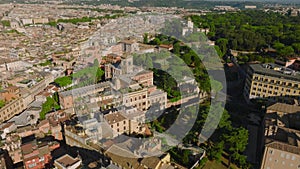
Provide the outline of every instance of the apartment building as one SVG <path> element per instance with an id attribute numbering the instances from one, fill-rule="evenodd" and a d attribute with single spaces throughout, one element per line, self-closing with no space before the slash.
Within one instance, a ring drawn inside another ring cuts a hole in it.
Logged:
<path id="1" fill-rule="evenodd" d="M 143 86 L 147 87 L 152 86 L 153 86 L 153 72 L 148 70 L 145 70 L 141 71 L 134 75 L 135 76 L 131 78 L 136 81 Z"/>
<path id="2" fill-rule="evenodd" d="M 129 119 L 128 119 L 125 117 L 119 112 L 111 112 L 111 113 L 104 115 L 104 118 L 113 130 L 114 136 L 120 135 L 124 133 L 129 133 Z"/>
<path id="3" fill-rule="evenodd" d="M 22 161 L 21 142 L 21 140 L 19 136 L 14 134 L 11 134 L 6 136 L 4 145 L 1 148 L 8 151 L 9 155 L 11 158 L 14 164 L 18 163 Z"/>
<path id="4" fill-rule="evenodd" d="M 5 104 L 5 106 L 0 109 L 0 122 L 2 122 L 6 121 L 10 119 L 16 115 L 19 114 L 26 109 L 29 104 L 34 101 L 35 96 L 46 88 L 48 84 L 54 80 L 52 75 L 51 75 L 46 74 L 44 79 L 39 82 L 35 85 L 30 88 L 19 90 L 19 88 L 13 87 L 8 87 L 8 89 L 1 92 L 0 97 L 0 98 L 4 98 L 5 100 L 10 99 Z"/>
<path id="5" fill-rule="evenodd" d="M 104 120 L 109 124 L 111 128 L 117 134 L 113 135 L 116 136 L 124 133 L 131 134 L 135 133 L 139 133 L 143 134 L 145 131 L 145 119 L 146 117 L 144 112 L 139 110 L 135 107 L 129 107 L 123 106 L 116 109 L 113 109 L 102 112 L 100 112 L 104 114 Z"/>
<path id="6" fill-rule="evenodd" d="M 0 90 L 0 99 L 5 101 L 8 102 L 19 97 L 19 95 L 18 95 L 20 91 L 20 89 L 18 87 L 14 86 L 10 86 L 2 90 Z"/>
<path id="7" fill-rule="evenodd" d="M 121 61 L 116 63 L 117 64 L 111 63 L 105 65 L 105 75 L 106 79 L 111 79 L 111 81 L 104 82 L 99 84 L 92 85 L 68 91 L 60 93 L 60 103 L 63 108 L 66 109 L 74 107 L 74 100 L 88 96 L 91 103 L 98 103 L 105 107 L 108 105 L 113 105 L 117 106 L 123 104 L 126 106 L 132 106 L 136 107 L 141 110 L 146 111 L 151 105 L 155 103 L 159 103 L 162 110 L 166 107 L 167 99 L 167 93 L 157 89 L 153 84 L 153 72 L 148 70 L 144 70 L 133 65 L 133 60 L 132 56 L 128 55 L 129 56 L 122 56 Z"/>
<path id="8" fill-rule="evenodd" d="M 270 101 L 274 102 L 278 101 L 283 102 L 291 102 L 295 100 L 300 100 L 300 75 L 297 71 L 274 64 L 251 64 L 248 69 L 246 79 L 244 90 L 244 96 L 248 101 L 252 99 L 267 99 Z"/>
<path id="9" fill-rule="evenodd" d="M 261 167 L 261 169 L 296 169 L 300 168 L 300 163 L 299 165 L 300 157 L 300 148 L 296 146 L 286 144 L 279 142 L 273 142 L 268 144 L 267 144 L 264 151 L 264 155 Z"/>
<path id="10" fill-rule="evenodd" d="M 93 85 L 87 86 L 80 88 L 75 89 L 59 93 L 60 105 L 61 105 L 63 109 L 68 109 L 74 107 L 74 101 L 78 98 L 83 97 L 101 92 L 103 92 L 105 89 L 110 87 L 110 83 L 108 82 L 102 82 L 104 83 L 100 83 Z"/>
<path id="11" fill-rule="evenodd" d="M 14 61 L 6 63 L 5 62 L 2 66 L 1 64 L 2 68 L 3 66 L 5 67 L 7 71 L 18 71 L 23 70 L 27 68 L 30 68 L 34 65 L 25 61 L 19 60 L 18 61 Z"/>
<path id="12" fill-rule="evenodd" d="M 299 123 L 297 122 L 300 117 L 299 115 L 300 111 L 300 107 L 295 105 L 290 105 L 281 103 L 277 103 L 268 107 L 266 113 L 264 120 L 264 129 L 265 127 L 264 142 L 265 146 L 264 148 L 264 152 L 261 164 L 261 169 L 283 169 L 281 168 L 289 169 L 300 168 L 300 139 Z"/>
<path id="13" fill-rule="evenodd" d="M 9 155 L 7 150 L 0 149 L 0 168 L 2 169 L 6 169 L 13 168 L 13 163 Z"/>
<path id="14" fill-rule="evenodd" d="M 138 51 L 139 51 L 139 45 L 135 39 L 131 39 L 129 38 L 127 39 L 126 39 L 120 42 L 120 43 L 122 46 L 123 51 L 126 52 L 132 53 Z"/>
<path id="15" fill-rule="evenodd" d="M 9 101 L 11 102 L 6 103 L 6 105 L 0 109 L 0 121 L 1 123 L 10 119 L 16 115 L 20 113 L 25 109 L 26 109 L 26 105 L 24 103 L 22 98 L 18 98 L 16 99 Z"/>
<path id="16" fill-rule="evenodd" d="M 60 147 L 60 146 L 58 142 L 39 142 L 36 140 L 35 140 L 25 143 L 22 144 L 21 148 L 23 156 L 23 162 L 26 169 L 37 169 L 44 168 L 48 163 L 48 166 L 52 159 L 51 151 L 52 151 Z"/>

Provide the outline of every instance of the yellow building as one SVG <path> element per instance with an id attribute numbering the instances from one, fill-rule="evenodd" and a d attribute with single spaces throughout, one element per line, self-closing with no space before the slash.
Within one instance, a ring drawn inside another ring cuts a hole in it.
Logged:
<path id="1" fill-rule="evenodd" d="M 257 99 L 261 99 L 265 98 L 269 100 L 274 102 L 279 101 L 287 102 L 296 100 L 300 101 L 300 76 L 299 72 L 289 69 L 283 67 L 283 68 L 278 65 L 272 64 L 253 64 L 249 66 L 247 71 L 246 80 L 244 90 L 244 96 L 246 100 Z"/>

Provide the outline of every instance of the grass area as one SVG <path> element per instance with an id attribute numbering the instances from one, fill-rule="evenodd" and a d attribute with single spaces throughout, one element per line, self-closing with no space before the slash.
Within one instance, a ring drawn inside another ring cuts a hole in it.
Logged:
<path id="1" fill-rule="evenodd" d="M 19 35 L 23 35 L 23 34 L 14 29 L 10 30 L 3 31 L 5 32 L 3 33 L 13 34 L 14 33 Z"/>
<path id="2" fill-rule="evenodd" d="M 204 167 L 202 168 L 205 169 L 228 169 L 227 165 L 225 164 L 228 164 L 228 160 L 224 157 L 221 158 L 222 161 L 223 162 L 219 163 L 215 161 L 207 161 Z M 240 169 L 236 166 L 237 165 L 231 164 L 230 168 L 235 169 Z"/>
<path id="3" fill-rule="evenodd" d="M 48 66 L 52 64 L 52 62 L 48 60 L 43 63 L 38 64 L 41 66 Z"/>
<path id="4" fill-rule="evenodd" d="M 54 80 L 55 84 L 56 82 L 60 87 L 64 87 L 72 84 L 72 78 L 68 76 L 63 76 L 65 77 L 60 77 Z"/>
<path id="5" fill-rule="evenodd" d="M 10 21 L 6 20 L 2 20 L 1 23 L 2 25 L 6 27 L 10 27 Z"/>
<path id="6" fill-rule="evenodd" d="M 60 108 L 59 104 L 51 97 L 47 97 L 47 101 L 46 102 L 42 104 L 42 111 L 40 113 L 40 119 L 43 120 L 44 120 L 47 113 L 54 109 L 57 110 L 61 109 Z"/>

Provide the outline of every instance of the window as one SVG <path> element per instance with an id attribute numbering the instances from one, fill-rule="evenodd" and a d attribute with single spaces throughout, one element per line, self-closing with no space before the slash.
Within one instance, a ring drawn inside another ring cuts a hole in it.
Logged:
<path id="1" fill-rule="evenodd" d="M 45 160 L 44 157 L 41 157 L 39 160 L 40 162 Z"/>
<path id="2" fill-rule="evenodd" d="M 33 164 L 29 164 L 28 167 L 31 168 L 35 167 L 36 165 L 36 163 L 31 163 Z"/>
<path id="3" fill-rule="evenodd" d="M 295 156 L 292 156 L 292 160 L 295 160 Z"/>

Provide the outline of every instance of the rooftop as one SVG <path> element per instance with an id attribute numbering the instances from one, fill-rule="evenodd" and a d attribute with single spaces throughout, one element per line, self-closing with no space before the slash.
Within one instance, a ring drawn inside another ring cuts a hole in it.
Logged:
<path id="1" fill-rule="evenodd" d="M 113 112 L 115 113 L 106 114 L 104 117 L 106 120 L 110 125 L 124 120 L 126 119 L 122 114 L 118 112 Z"/>
<path id="2" fill-rule="evenodd" d="M 292 105 L 281 103 L 278 103 L 274 104 L 268 107 L 268 108 L 266 109 L 280 112 L 289 113 L 296 113 L 300 112 L 300 106 Z"/>
<path id="3" fill-rule="evenodd" d="M 65 155 L 61 157 L 54 161 L 56 162 L 65 167 L 66 167 L 66 168 L 71 166 L 80 161 L 80 159 L 71 157 L 70 155 L 66 154 Z"/>
<path id="4" fill-rule="evenodd" d="M 275 64 L 252 64 L 250 65 L 249 65 L 251 69 L 253 69 L 255 73 L 261 74 L 264 75 L 272 76 L 274 77 L 287 79 L 296 81 L 300 81 L 300 73 L 292 70 L 290 69 L 286 69 L 283 67 L 279 65 Z M 266 65 L 269 65 L 269 68 L 266 68 Z M 290 73 L 292 74 L 289 74 Z"/>
<path id="5" fill-rule="evenodd" d="M 273 142 L 272 142 L 266 145 L 266 147 L 269 147 L 283 151 L 289 152 L 291 153 L 300 155 L 300 147 L 298 147 L 286 144 L 276 141 L 275 141 Z"/>
<path id="6" fill-rule="evenodd" d="M 78 96 L 86 94 L 87 92 L 95 90 L 99 88 L 109 87 L 110 86 L 109 82 L 102 82 L 104 83 L 100 83 L 96 84 L 83 87 L 67 91 L 63 92 L 60 93 L 60 95 L 65 97 L 68 96 Z"/>

